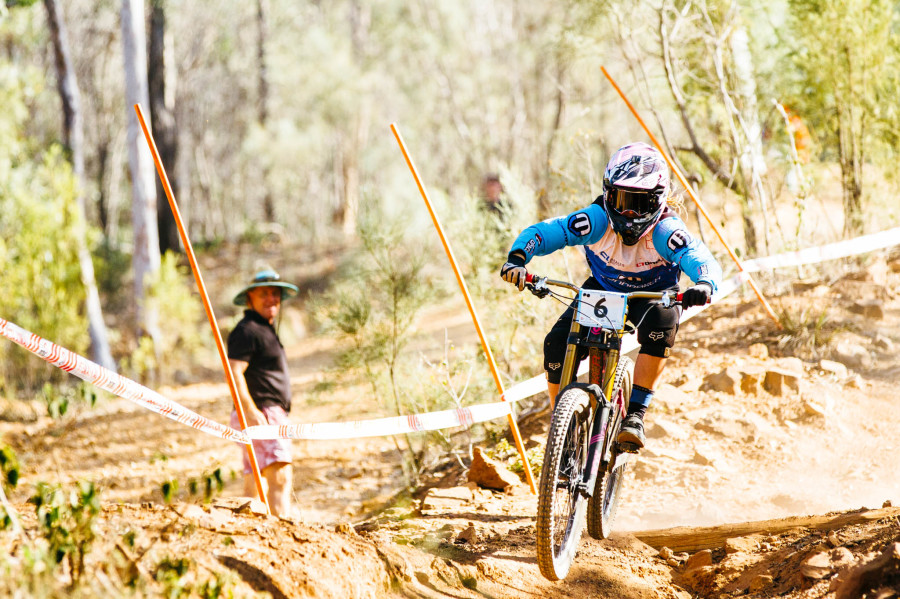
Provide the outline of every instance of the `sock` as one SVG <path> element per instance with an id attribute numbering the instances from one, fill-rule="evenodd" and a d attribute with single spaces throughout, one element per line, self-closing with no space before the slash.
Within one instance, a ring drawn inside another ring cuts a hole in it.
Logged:
<path id="1" fill-rule="evenodd" d="M 637 385 L 633 385 L 627 413 L 630 414 L 635 413 L 639 413 L 642 419 L 651 402 L 654 391 Z"/>

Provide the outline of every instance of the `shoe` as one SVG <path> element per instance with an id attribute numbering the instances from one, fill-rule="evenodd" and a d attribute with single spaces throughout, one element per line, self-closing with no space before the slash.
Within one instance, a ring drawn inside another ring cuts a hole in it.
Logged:
<path id="1" fill-rule="evenodd" d="M 637 413 L 626 415 L 617 438 L 617 443 L 629 443 L 634 445 L 638 449 L 643 448 L 645 439 L 643 419 L 641 414 Z"/>

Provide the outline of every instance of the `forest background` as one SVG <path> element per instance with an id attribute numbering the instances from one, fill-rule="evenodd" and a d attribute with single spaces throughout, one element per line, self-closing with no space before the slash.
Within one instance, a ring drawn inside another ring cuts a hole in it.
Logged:
<path id="1" fill-rule="evenodd" d="M 449 342 L 443 360 L 403 354 L 420 310 L 450 298 L 454 283 L 426 212 L 387 125 L 397 122 L 444 222 L 480 311 L 489 314 L 489 336 L 510 381 L 537 370 L 540 335 L 559 306 L 529 302 L 503 288 L 496 274 L 514 234 L 532 222 L 585 206 L 601 192 L 604 163 L 615 148 L 645 137 L 599 69 L 606 65 L 664 142 L 742 257 L 766 255 L 887 228 L 900 220 L 894 187 L 900 125 L 900 8 L 886 0 L 662 1 L 458 2 L 338 0 L 331 2 L 128 0 L 6 1 L 0 8 L 0 316 L 103 364 L 154 385 L 186 381 L 203 367 L 215 367 L 213 345 L 168 207 L 135 119 L 133 104 L 141 103 L 149 117 L 191 240 L 221 289 L 236 290 L 259 266 L 273 266 L 306 290 L 302 316 L 288 305 L 282 336 L 296 341 L 312 326 L 343 339 L 342 372 L 363 372 L 374 393 L 397 413 L 468 401 L 492 388 L 475 352 L 451 354 Z M 10 343 L 0 346 L 0 396 L 44 399 L 52 413 L 83 392 L 62 374 Z M 584 272 L 575 255 L 563 252 L 536 268 L 574 280 Z M 688 201 L 679 210 L 727 266 L 728 257 Z M 504 189 L 499 211 L 483 209 L 484 181 L 489 173 L 497 173 Z M 240 312 L 226 293 L 213 299 L 225 334 Z M 325 274 L 313 264 L 337 256 Z"/>

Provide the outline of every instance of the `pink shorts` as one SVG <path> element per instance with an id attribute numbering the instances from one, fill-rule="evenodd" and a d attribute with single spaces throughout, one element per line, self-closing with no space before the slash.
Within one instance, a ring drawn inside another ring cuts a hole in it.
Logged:
<path id="1" fill-rule="evenodd" d="M 260 471 L 275 463 L 292 463 L 292 448 L 291 441 L 287 439 L 274 439 L 272 440 L 253 440 L 253 446 L 255 455 Z M 268 405 L 261 409 L 269 425 L 285 425 L 290 424 L 287 413 L 280 406 Z M 251 468 L 248 453 L 244 444 L 240 444 L 243 460 L 243 474 L 251 474 Z M 236 411 L 232 411 L 230 422 L 230 426 L 240 431 L 240 423 Z"/>

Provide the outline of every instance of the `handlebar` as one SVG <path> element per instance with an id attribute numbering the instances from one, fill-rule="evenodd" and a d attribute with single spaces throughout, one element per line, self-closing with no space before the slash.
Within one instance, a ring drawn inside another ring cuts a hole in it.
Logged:
<path id="1" fill-rule="evenodd" d="M 550 279 L 546 277 L 541 277 L 530 273 L 526 273 L 526 283 L 531 291 L 540 297 L 545 296 L 549 291 L 546 286 L 553 286 L 565 288 L 577 293 L 581 290 L 581 287 L 572 283 Z M 675 293 L 668 290 L 663 292 L 647 291 L 642 291 L 628 292 L 624 293 L 628 298 L 657 299 L 662 300 L 663 306 L 668 306 L 682 301 L 683 293 Z"/>

